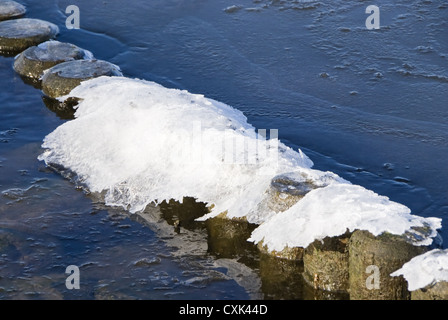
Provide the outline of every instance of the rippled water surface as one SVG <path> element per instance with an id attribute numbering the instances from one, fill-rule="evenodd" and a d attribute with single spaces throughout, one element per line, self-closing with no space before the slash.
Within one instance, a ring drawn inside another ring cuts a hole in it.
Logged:
<path id="1" fill-rule="evenodd" d="M 72 0 L 39 1 L 27 0 L 28 17 L 41 18 L 58 24 L 61 30 L 58 40 L 70 42 L 89 50 L 97 57 L 118 64 L 126 76 L 156 81 L 165 86 L 184 89 L 227 103 L 244 112 L 254 127 L 279 130 L 280 139 L 293 148 L 300 147 L 314 162 L 317 169 L 333 171 L 345 178 L 406 205 L 417 215 L 441 217 L 443 222 L 442 236 L 447 240 L 448 191 L 448 3 L 444 1 L 376 1 L 381 17 L 379 30 L 366 30 L 366 1 L 255 1 L 185 0 L 76 1 L 81 13 L 81 30 L 65 29 L 65 9 Z M 237 299 L 260 298 L 283 299 L 342 298 L 315 292 L 299 281 L 300 266 L 268 259 L 239 239 L 230 242 L 213 240 L 209 226 L 191 222 L 192 216 L 201 212 L 201 207 L 168 205 L 149 209 L 139 217 L 105 207 L 97 197 L 85 193 L 37 160 L 43 138 L 71 115 L 50 111 L 39 90 L 25 83 L 12 69 L 13 57 L 0 57 L 0 297 L 12 299 L 64 298 L 69 299 Z M 65 267 L 72 264 L 81 267 L 81 290 L 66 290 Z M 181 217 L 190 222 L 177 233 L 173 222 Z"/>

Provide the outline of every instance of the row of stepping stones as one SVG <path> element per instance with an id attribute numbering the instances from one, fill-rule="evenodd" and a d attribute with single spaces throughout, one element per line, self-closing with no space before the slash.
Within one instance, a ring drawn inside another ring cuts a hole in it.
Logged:
<path id="1" fill-rule="evenodd" d="M 30 82 L 36 87 L 40 88 L 47 97 L 54 99 L 66 95 L 83 81 L 101 76 L 122 76 L 119 67 L 106 61 L 95 59 L 91 53 L 73 44 L 61 42 L 54 40 L 59 33 L 59 29 L 57 25 L 40 19 L 24 18 L 27 9 L 21 4 L 11 0 L 0 0 L 0 55 L 15 56 L 13 68 L 26 82 Z"/>
<path id="2" fill-rule="evenodd" d="M 298 248 L 288 248 L 283 252 L 272 254 L 281 258 L 295 260 L 303 260 L 305 280 L 317 289 L 338 292 L 349 292 L 354 299 L 390 299 L 394 300 L 409 299 L 410 295 L 404 279 L 389 277 L 390 272 L 398 269 L 401 265 L 428 248 L 417 248 L 408 244 L 402 238 L 392 236 L 374 237 L 365 231 L 357 231 L 352 235 L 347 235 L 315 242 L 306 249 Z M 59 27 L 49 22 L 37 19 L 23 18 L 26 13 L 26 8 L 17 2 L 9 0 L 0 0 L 0 55 L 15 55 L 14 70 L 24 78 L 37 83 L 47 98 L 54 99 L 66 95 L 83 81 L 101 76 L 122 76 L 120 68 L 106 61 L 94 59 L 92 53 L 69 43 L 63 43 L 53 40 L 59 32 Z M 365 286 L 366 265 L 382 265 L 382 290 L 371 290 Z M 448 282 L 443 282 L 435 292 L 428 289 L 416 291 L 419 295 L 417 299 L 425 299 L 425 294 L 432 299 L 443 299 L 448 296 Z M 289 183 L 286 179 L 278 179 L 273 182 L 272 202 L 265 203 L 269 206 L 276 203 L 275 199 Z M 291 201 L 284 202 L 285 209 L 295 203 L 311 186 L 305 186 L 304 190 L 292 195 Z M 349 254 L 348 246 L 352 247 Z"/>

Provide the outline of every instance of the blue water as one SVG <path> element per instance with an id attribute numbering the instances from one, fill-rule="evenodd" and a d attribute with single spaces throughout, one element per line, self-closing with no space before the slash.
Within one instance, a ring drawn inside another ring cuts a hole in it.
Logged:
<path id="1" fill-rule="evenodd" d="M 97 1 L 77 0 L 81 13 L 81 30 L 65 29 L 65 8 L 72 3 L 68 0 L 40 2 L 28 0 L 23 2 L 28 8 L 28 17 L 42 18 L 58 24 L 61 30 L 58 40 L 70 42 L 89 50 L 97 57 L 118 64 L 126 76 L 153 80 L 165 86 L 184 89 L 227 103 L 244 112 L 256 128 L 279 129 L 279 138 L 291 147 L 300 148 L 312 159 L 317 169 L 332 171 L 349 180 L 406 205 L 417 215 L 443 218 L 442 238 L 448 239 L 447 223 L 448 213 L 448 5 L 446 1 L 377 1 L 381 18 L 379 30 L 366 30 L 365 25 L 367 3 L 359 1 L 238 1 L 130 0 L 125 3 L 115 0 Z M 122 214 L 110 213 L 71 184 L 36 160 L 42 139 L 64 121 L 45 107 L 39 90 L 25 84 L 12 70 L 12 58 L 1 57 L 0 124 L 0 231 L 14 235 L 15 243 L 8 255 L 0 257 L 0 296 L 12 298 L 24 296 L 14 288 L 31 286 L 37 277 L 46 276 L 39 288 L 46 294 L 62 294 L 64 298 L 98 298 L 100 288 L 106 292 L 123 292 L 131 298 L 245 298 L 254 296 L 233 279 L 203 281 L 196 287 L 186 280 L 216 269 L 207 257 L 193 257 L 195 275 L 184 274 L 191 268 L 191 263 L 173 256 L 173 249 L 150 228 Z M 87 286 L 76 292 L 65 290 L 63 267 L 68 264 L 85 265 Z M 157 261 L 143 270 L 133 264 L 141 258 Z M 239 10 L 224 10 L 232 5 L 241 5 Z M 7 190 L 19 188 L 17 196 Z M 47 287 L 50 282 L 55 291 L 41 289 Z"/>

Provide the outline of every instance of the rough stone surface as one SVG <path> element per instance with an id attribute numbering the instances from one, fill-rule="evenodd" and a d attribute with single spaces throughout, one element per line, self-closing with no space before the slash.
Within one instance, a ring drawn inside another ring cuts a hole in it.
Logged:
<path id="1" fill-rule="evenodd" d="M 7 54 L 18 53 L 30 47 L 54 38 L 59 33 L 59 29 L 56 25 L 49 22 L 37 19 L 24 18 L 22 19 L 9 20 L 0 22 L 0 52 Z"/>
<path id="2" fill-rule="evenodd" d="M 60 97 L 66 95 L 83 81 L 102 76 L 122 76 L 122 75 L 118 67 L 108 62 L 100 60 L 76 60 L 61 63 L 47 70 L 42 77 L 42 90 L 45 95 L 54 98 Z"/>
<path id="3" fill-rule="evenodd" d="M 285 247 L 283 250 L 279 251 L 274 250 L 270 251 L 268 250 L 267 246 L 263 244 L 263 241 L 260 241 L 257 245 L 257 246 L 262 253 L 270 255 L 274 257 L 283 259 L 292 260 L 302 260 L 303 258 L 304 252 L 304 248 L 298 247 L 291 247 L 293 248 Z"/>
<path id="4" fill-rule="evenodd" d="M 28 48 L 17 56 L 14 62 L 14 70 L 22 76 L 34 79 L 38 79 L 43 75 L 43 71 L 63 62 L 82 59 L 91 57 L 90 51 L 89 52 L 69 43 L 64 43 L 57 41 L 48 41 L 38 45 Z"/>
<path id="5" fill-rule="evenodd" d="M 316 289 L 332 292 L 349 292 L 349 262 L 348 241 L 351 234 L 347 233 L 338 237 L 329 237 L 325 238 L 321 241 L 317 240 L 310 244 L 306 249 L 303 257 L 304 267 L 304 272 L 303 274 L 305 281 Z"/>
<path id="6" fill-rule="evenodd" d="M 308 289 L 305 284 L 301 275 L 303 271 L 303 264 L 299 261 L 294 261 L 283 259 L 277 259 L 271 255 L 261 254 L 259 259 L 259 274 L 262 281 L 261 284 L 261 291 L 262 289 L 264 299 L 273 299 L 300 300 L 306 295 L 305 291 Z"/>
<path id="7" fill-rule="evenodd" d="M 442 281 L 434 284 L 421 289 L 416 290 L 411 292 L 411 299 L 414 300 L 448 300 L 448 282 Z"/>
<path id="8" fill-rule="evenodd" d="M 403 264 L 409 261 L 414 257 L 425 252 L 429 248 L 415 246 L 405 241 L 402 237 L 389 234 L 383 234 L 377 237 L 366 231 L 357 230 L 352 235 L 349 242 L 349 247 L 350 299 L 355 300 L 409 300 L 411 295 L 407 288 L 406 280 L 402 276 L 398 277 L 390 277 L 391 273 L 401 268 Z M 374 288 L 367 286 L 367 282 L 373 279 L 367 279 L 374 274 L 367 272 L 369 266 L 374 266 L 378 267 L 379 273 L 379 288 Z"/>
<path id="9" fill-rule="evenodd" d="M 277 212 L 281 212 L 285 211 L 291 207 L 295 204 L 301 199 L 310 191 L 318 187 L 307 181 L 297 181 L 286 175 L 279 175 L 272 179 L 270 188 L 268 189 L 267 194 L 264 201 L 262 201 L 260 205 L 260 209 L 267 208 L 272 211 Z"/>
<path id="10" fill-rule="evenodd" d="M 26 8 L 21 4 L 17 2 L 9 0 L 0 0 L 0 21 L 19 18 L 25 15 L 26 11 Z"/>
<path id="11" fill-rule="evenodd" d="M 286 175 L 278 175 L 272 179 L 270 187 L 267 192 L 265 199 L 260 204 L 260 209 L 263 210 L 268 209 L 275 212 L 281 212 L 285 211 L 294 205 L 310 191 L 318 187 L 309 182 L 297 181 Z M 271 250 L 261 241 L 256 245 L 262 253 L 270 255 L 277 258 L 292 260 L 303 260 L 304 248 L 298 247 L 285 247 L 282 251 Z"/>

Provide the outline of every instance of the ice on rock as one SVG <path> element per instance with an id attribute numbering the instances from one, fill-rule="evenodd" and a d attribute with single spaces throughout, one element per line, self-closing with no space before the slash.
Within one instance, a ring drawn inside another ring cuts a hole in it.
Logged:
<path id="1" fill-rule="evenodd" d="M 227 105 L 202 96 L 175 89 L 168 89 L 149 81 L 119 77 L 100 77 L 83 83 L 70 92 L 69 96 L 81 99 L 75 114 L 76 119 L 63 124 L 45 138 L 43 148 L 47 149 L 39 158 L 48 164 L 62 166 L 76 173 L 79 180 L 93 192 L 106 192 L 105 200 L 108 205 L 121 206 L 132 212 L 140 211 L 149 204 L 171 199 L 182 201 L 183 197 L 192 197 L 215 206 L 207 218 L 226 211 L 229 217 L 245 217 L 249 222 L 260 223 L 271 213 L 254 210 L 261 201 L 274 176 L 286 172 L 300 172 L 313 173 L 309 169 L 313 164 L 305 154 L 293 150 L 276 139 L 262 139 L 241 112 Z M 236 143 L 242 141 L 244 148 L 236 148 Z M 65 101 L 67 96 L 59 98 Z M 258 151 L 249 153 L 254 148 Z"/>
<path id="2" fill-rule="evenodd" d="M 181 90 L 166 88 L 153 82 L 122 77 L 103 77 L 85 81 L 60 100 L 74 97 L 79 99 L 74 120 L 64 123 L 46 137 L 42 146 L 47 150 L 38 157 L 47 164 L 68 169 L 77 175 L 77 180 L 93 192 L 104 193 L 106 205 L 120 206 L 132 212 L 143 210 L 148 204 L 172 199 L 182 202 L 183 197 L 192 197 L 211 206 L 211 211 L 199 219 L 204 220 L 226 212 L 228 218 L 244 218 L 250 223 L 261 224 L 253 233 L 249 241 L 262 242 L 272 250 L 280 251 L 285 247 L 305 247 L 316 239 L 344 234 L 346 230 L 365 229 L 376 235 L 386 231 L 395 234 L 410 233 L 422 244 L 431 242 L 440 227 L 440 219 L 412 216 L 408 208 L 366 189 L 351 184 L 333 173 L 312 169 L 313 163 L 303 152 L 293 150 L 275 138 L 265 139 L 248 123 L 243 113 L 223 103 Z M 278 206 L 271 202 L 292 197 L 296 197 L 285 206 Z M 419 237 L 414 228 L 426 229 L 425 237 Z"/>
<path id="3" fill-rule="evenodd" d="M 303 199 L 289 209 L 274 216 L 254 230 L 249 240 L 257 243 L 261 241 L 267 246 L 269 251 L 280 251 L 286 247 L 301 247 L 305 248 L 316 239 L 321 240 L 327 237 L 334 237 L 344 234 L 347 230 L 351 232 L 355 230 L 366 230 L 377 236 L 384 232 L 388 232 L 397 235 L 412 236 L 416 233 L 415 229 L 424 228 L 430 230 L 426 237 L 413 241 L 417 245 L 430 245 L 433 238 L 437 236 L 437 229 L 441 228 L 441 220 L 437 218 L 427 218 L 411 215 L 410 209 L 405 206 L 390 200 L 360 186 L 345 183 L 334 183 L 324 187 L 310 191 Z M 416 239 L 417 235 L 411 238 Z"/>
<path id="4" fill-rule="evenodd" d="M 72 44 L 68 43 L 64 43 L 54 40 L 50 40 L 39 44 L 30 57 L 34 59 L 34 60 L 47 61 L 65 60 L 66 61 L 70 60 L 79 59 L 91 60 L 94 58 L 92 53 L 87 50 L 79 48 Z"/>
<path id="5" fill-rule="evenodd" d="M 94 59 L 90 60 L 82 60 L 73 60 L 60 63 L 54 66 L 49 69 L 45 70 L 41 78 L 42 84 L 42 91 L 47 97 L 56 98 L 67 95 L 69 93 L 83 81 L 102 76 L 123 76 L 119 67 L 107 61 Z"/>
<path id="6" fill-rule="evenodd" d="M 15 57 L 14 62 L 14 70 L 22 76 L 34 79 L 40 79 L 45 70 L 63 62 L 81 59 L 92 60 L 93 56 L 91 52 L 80 48 L 70 43 L 64 43 L 54 40 L 50 40 L 36 46 L 30 47 Z"/>
<path id="7" fill-rule="evenodd" d="M 403 265 L 402 268 L 392 273 L 391 276 L 398 276 L 402 275 L 408 282 L 408 288 L 410 291 L 414 291 L 436 283 L 442 281 L 448 282 L 448 249 L 443 250 L 441 249 L 434 249 L 412 259 Z"/>
<path id="8" fill-rule="evenodd" d="M 26 9 L 24 6 L 17 2 L 8 0 L 1 0 L 0 3 L 0 21 L 4 20 L 13 19 L 21 17 L 26 13 Z"/>
<path id="9" fill-rule="evenodd" d="M 269 190 L 263 195 L 263 200 L 259 203 L 255 209 L 255 212 L 271 212 L 265 219 L 277 213 L 285 211 L 295 204 L 309 192 L 314 189 L 323 187 L 331 184 L 332 183 L 349 183 L 332 172 L 326 172 L 310 169 L 303 168 L 299 171 L 283 173 L 273 177 L 271 181 Z"/>
<path id="10" fill-rule="evenodd" d="M 58 26 L 52 23 L 38 19 L 24 18 L 19 19 L 0 21 L 0 51 L 7 53 L 20 52 L 30 47 L 49 40 L 55 37 L 59 32 Z"/>
<path id="11" fill-rule="evenodd" d="M 10 19 L 18 18 L 22 16 L 26 13 L 26 9 L 22 4 L 15 2 L 17 1 L 5 0 L 1 0 L 0 3 L 0 21 Z"/>

